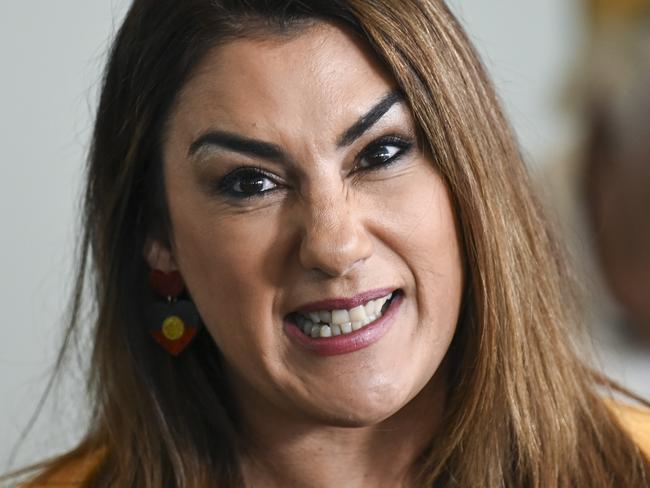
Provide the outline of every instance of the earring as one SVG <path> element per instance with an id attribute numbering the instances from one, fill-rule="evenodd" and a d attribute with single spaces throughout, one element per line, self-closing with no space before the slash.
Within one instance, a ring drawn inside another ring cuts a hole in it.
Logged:
<path id="1" fill-rule="evenodd" d="M 158 270 L 151 270 L 149 277 L 149 286 L 154 293 L 165 301 L 155 302 L 149 306 L 149 323 L 150 333 L 156 342 L 172 355 L 177 356 L 186 349 L 198 332 L 201 322 L 196 307 L 190 300 L 178 299 L 185 287 L 180 272 L 174 271 L 168 273 Z"/>

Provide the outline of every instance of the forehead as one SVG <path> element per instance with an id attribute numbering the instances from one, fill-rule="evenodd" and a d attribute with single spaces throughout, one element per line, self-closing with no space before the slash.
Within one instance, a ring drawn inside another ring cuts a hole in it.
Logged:
<path id="1" fill-rule="evenodd" d="M 361 115 L 379 98 L 395 86 L 392 79 L 366 44 L 355 34 L 337 25 L 323 22 L 309 27 L 290 37 L 271 35 L 268 39 L 246 38 L 231 41 L 212 50 L 201 63 L 180 94 L 173 118 L 179 119 L 185 129 L 193 135 L 218 121 L 228 129 L 242 131 L 252 136 L 258 130 L 267 134 L 281 125 L 287 127 L 318 125 L 320 129 L 342 118 L 349 120 Z"/>

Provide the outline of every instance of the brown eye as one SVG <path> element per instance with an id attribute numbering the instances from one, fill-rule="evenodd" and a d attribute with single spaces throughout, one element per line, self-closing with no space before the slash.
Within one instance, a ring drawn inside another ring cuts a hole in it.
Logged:
<path id="1" fill-rule="evenodd" d="M 368 154 L 367 153 L 361 161 L 366 164 L 361 166 L 371 167 L 384 164 L 389 161 L 399 153 L 402 150 L 396 146 L 384 145 L 371 150 Z"/>
<path id="2" fill-rule="evenodd" d="M 251 198 L 261 196 L 266 193 L 275 189 L 277 185 L 266 173 L 254 168 L 239 168 L 228 174 L 218 183 L 217 188 L 218 192 L 233 198 Z"/>
<path id="3" fill-rule="evenodd" d="M 356 169 L 378 169 L 386 166 L 396 161 L 411 149 L 413 143 L 398 137 L 390 136 L 392 137 L 385 137 L 373 142 L 361 151 L 357 158 Z"/>
<path id="4" fill-rule="evenodd" d="M 254 177 L 256 178 L 242 180 L 234 185 L 233 190 L 236 192 L 251 196 L 264 191 L 268 189 L 266 184 L 268 179 L 260 177 Z"/>

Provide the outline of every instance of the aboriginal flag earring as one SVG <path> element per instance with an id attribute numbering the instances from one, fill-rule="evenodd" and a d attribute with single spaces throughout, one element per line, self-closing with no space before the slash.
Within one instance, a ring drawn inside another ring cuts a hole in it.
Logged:
<path id="1" fill-rule="evenodd" d="M 179 298 L 185 288 L 183 280 L 179 272 L 173 271 L 168 273 L 158 270 L 151 270 L 149 277 L 149 285 L 151 289 L 161 300 L 153 303 L 150 307 L 148 320 L 150 333 L 156 342 L 172 355 L 177 356 L 186 349 L 198 332 L 201 322 L 196 306 L 189 300 Z"/>

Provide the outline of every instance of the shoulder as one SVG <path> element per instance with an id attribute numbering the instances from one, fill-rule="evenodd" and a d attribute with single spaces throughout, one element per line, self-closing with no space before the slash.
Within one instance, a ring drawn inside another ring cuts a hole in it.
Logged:
<path id="1" fill-rule="evenodd" d="M 626 431 L 630 437 L 634 440 L 647 457 L 650 458 L 650 408 L 646 407 L 636 406 L 612 402 L 608 402 L 608 405 L 616 416 L 621 425 Z"/>
<path id="2" fill-rule="evenodd" d="M 98 449 L 91 452 L 84 454 L 72 456 L 66 456 L 47 466 L 45 470 L 33 480 L 23 485 L 22 488 L 70 487 L 71 488 L 84 486 L 86 482 L 90 479 L 100 466 L 102 460 L 105 456 L 105 449 Z"/>

